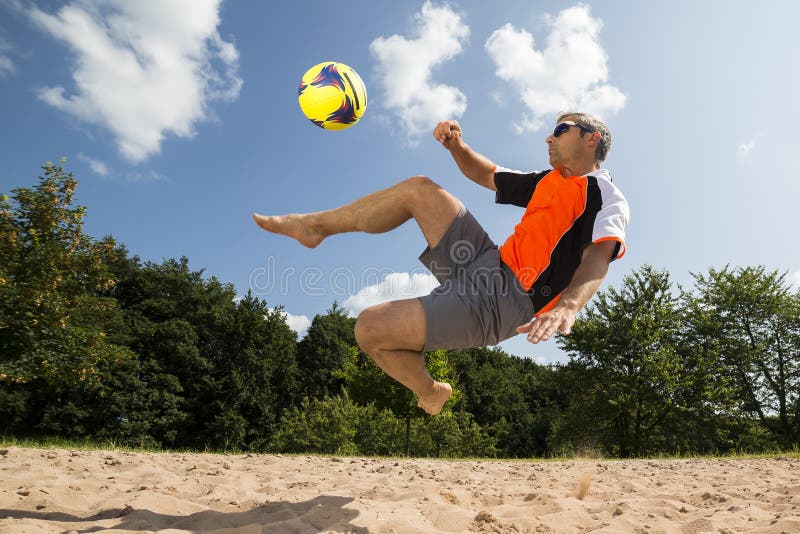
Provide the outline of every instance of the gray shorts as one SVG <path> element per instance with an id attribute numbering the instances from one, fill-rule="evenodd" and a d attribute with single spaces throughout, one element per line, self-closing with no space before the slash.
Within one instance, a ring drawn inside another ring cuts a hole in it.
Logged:
<path id="1" fill-rule="evenodd" d="M 418 258 L 428 268 L 441 284 L 428 295 L 419 298 L 424 307 L 426 316 L 426 338 L 424 350 L 467 348 L 494 345 L 515 335 L 517 327 L 530 321 L 534 314 L 534 307 L 530 298 L 513 273 L 501 260 L 498 248 L 474 217 L 463 206 L 440 241 L 433 249 L 427 248 Z"/>

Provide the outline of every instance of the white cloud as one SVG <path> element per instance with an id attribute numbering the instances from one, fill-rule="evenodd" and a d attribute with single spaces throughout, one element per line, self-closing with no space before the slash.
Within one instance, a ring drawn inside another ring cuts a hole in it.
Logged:
<path id="1" fill-rule="evenodd" d="M 11 59 L 5 56 L 0 51 L 0 78 L 4 78 L 9 76 L 15 72 L 15 68 L 14 64 Z"/>
<path id="2" fill-rule="evenodd" d="M 105 163 L 99 160 L 94 159 L 81 153 L 78 153 L 78 158 L 84 162 L 88 163 L 92 171 L 101 176 L 107 176 L 109 172 L 108 168 Z"/>
<path id="3" fill-rule="evenodd" d="M 298 339 L 302 339 L 306 334 L 312 322 L 306 315 L 294 315 L 284 311 L 282 313 L 285 315 L 288 326 L 298 334 Z"/>
<path id="4" fill-rule="evenodd" d="M 738 148 L 738 152 L 741 154 L 747 154 L 755 147 L 756 141 L 755 139 L 749 142 L 740 144 Z"/>
<path id="5" fill-rule="evenodd" d="M 504 92 L 498 90 L 490 92 L 490 97 L 497 105 L 501 107 L 505 107 L 506 103 L 506 96 Z"/>
<path id="6" fill-rule="evenodd" d="M 758 143 L 763 136 L 763 134 L 758 134 L 750 140 L 742 143 L 737 147 L 737 154 L 740 159 L 745 159 L 751 156 L 751 153 Z"/>
<path id="7" fill-rule="evenodd" d="M 460 54 L 469 35 L 469 29 L 458 14 L 447 6 L 435 7 L 428 0 L 416 16 L 418 35 L 412 40 L 400 35 L 376 38 L 370 45 L 370 50 L 378 62 L 377 70 L 380 83 L 385 94 L 384 105 L 399 118 L 411 144 L 417 144 L 420 134 L 429 132 L 439 120 L 460 117 L 466 111 L 467 98 L 458 88 L 433 82 L 431 78 L 432 68 Z"/>
<path id="8" fill-rule="evenodd" d="M 382 282 L 362 288 L 358 293 L 347 298 L 343 305 L 351 316 L 355 316 L 368 307 L 392 300 L 405 299 L 427 295 L 439 284 L 435 277 L 428 273 L 407 273 L 393 273 L 385 276 Z"/>
<path id="9" fill-rule="evenodd" d="M 76 0 L 52 15 L 32 6 L 26 11 L 37 26 L 67 45 L 75 54 L 73 77 L 75 91 L 70 94 L 63 86 L 42 87 L 38 93 L 41 100 L 81 120 L 110 130 L 122 155 L 135 164 L 160 151 L 161 141 L 170 134 L 182 137 L 193 137 L 196 123 L 207 117 L 209 103 L 214 100 L 232 100 L 238 97 L 242 81 L 237 75 L 238 53 L 233 44 L 223 41 L 218 32 L 220 0 L 140 0 L 133 2 L 122 0 L 102 0 L 95 2 Z"/>
<path id="10" fill-rule="evenodd" d="M 0 36 L 0 78 L 4 78 L 13 74 L 16 70 L 14 63 L 8 54 L 13 48 Z"/>
<path id="11" fill-rule="evenodd" d="M 526 30 L 516 28 L 510 23 L 494 31 L 485 44 L 486 50 L 496 65 L 496 74 L 500 79 L 510 82 L 517 90 L 527 112 L 514 127 L 519 132 L 539 130 L 553 115 L 566 111 L 586 111 L 600 116 L 618 111 L 624 106 L 626 97 L 619 89 L 607 83 L 609 78 L 608 57 L 598 39 L 603 21 L 592 18 L 589 7 L 582 3 L 545 18 L 549 31 L 544 48 L 537 49 L 534 37 Z"/>
<path id="12" fill-rule="evenodd" d="M 152 182 L 170 182 L 171 180 L 167 177 L 156 172 L 156 171 L 151 170 L 146 172 L 136 172 L 128 174 L 127 181 L 131 183 Z"/>
<path id="13" fill-rule="evenodd" d="M 800 271 L 796 271 L 798 272 L 793 273 L 793 284 L 795 288 L 796 289 L 800 291 Z"/>

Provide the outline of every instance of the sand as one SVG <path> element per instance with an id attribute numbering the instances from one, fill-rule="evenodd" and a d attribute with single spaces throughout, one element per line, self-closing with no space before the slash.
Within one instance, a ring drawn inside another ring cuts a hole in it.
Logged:
<path id="1" fill-rule="evenodd" d="M 710 532 L 800 533 L 800 458 L 740 459 L 527 462 L 521 461 L 455 461 L 408 459 L 378 459 L 264 455 L 228 455 L 10 448 L 0 449 L 0 533 L 160 532 L 164 533 L 207 532 L 230 534 L 344 532 L 364 533 L 521 532 L 691 533 Z"/>

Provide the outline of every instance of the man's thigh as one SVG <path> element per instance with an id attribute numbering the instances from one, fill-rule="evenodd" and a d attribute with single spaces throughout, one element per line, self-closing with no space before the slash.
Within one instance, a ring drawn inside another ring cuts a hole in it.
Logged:
<path id="1" fill-rule="evenodd" d="M 412 215 L 419 226 L 427 242 L 429 247 L 435 247 L 439 242 L 462 208 L 462 204 L 459 199 L 440 186 L 435 182 L 424 176 L 415 176 L 406 181 L 412 186 L 409 190 L 413 192 L 409 207 Z"/>
<path id="2" fill-rule="evenodd" d="M 496 247 L 492 240 L 471 213 L 462 206 L 437 244 L 433 247 L 427 247 L 419 257 L 420 262 L 428 268 L 441 284 L 448 280 L 462 275 L 475 260 Z"/>

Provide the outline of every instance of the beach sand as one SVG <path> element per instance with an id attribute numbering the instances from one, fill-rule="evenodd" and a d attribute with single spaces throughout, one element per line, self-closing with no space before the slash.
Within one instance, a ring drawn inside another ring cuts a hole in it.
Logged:
<path id="1" fill-rule="evenodd" d="M 766 459 L 717 459 L 529 462 L 523 461 L 454 461 L 411 459 L 379 459 L 266 455 L 228 455 L 10 448 L 0 449 L 0 533 L 161 532 L 165 533 L 208 532 L 223 534 L 349 532 L 361 533 L 522 532 L 690 533 L 713 532 L 800 533 L 800 459 L 791 456 Z"/>

